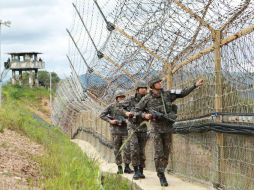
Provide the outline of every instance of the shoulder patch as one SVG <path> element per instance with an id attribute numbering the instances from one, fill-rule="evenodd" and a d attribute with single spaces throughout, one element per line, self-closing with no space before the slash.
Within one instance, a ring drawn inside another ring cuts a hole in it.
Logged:
<path id="1" fill-rule="evenodd" d="M 182 89 L 172 89 L 171 88 L 170 93 L 175 94 L 181 94 L 182 93 Z"/>

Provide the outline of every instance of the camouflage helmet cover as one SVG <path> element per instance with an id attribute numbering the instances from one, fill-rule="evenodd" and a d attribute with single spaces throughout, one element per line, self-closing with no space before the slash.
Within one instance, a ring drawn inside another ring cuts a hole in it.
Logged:
<path id="1" fill-rule="evenodd" d="M 117 90 L 115 94 L 115 98 L 123 96 L 125 97 L 125 95 L 124 91 L 120 90 Z"/>
<path id="2" fill-rule="evenodd" d="M 145 81 L 141 80 L 142 81 L 138 81 L 136 84 L 136 90 L 140 88 L 147 88 L 147 83 Z"/>
<path id="3" fill-rule="evenodd" d="M 152 77 L 151 78 L 148 83 L 149 87 L 152 88 L 155 83 L 162 81 L 162 78 L 158 75 L 156 75 Z"/>

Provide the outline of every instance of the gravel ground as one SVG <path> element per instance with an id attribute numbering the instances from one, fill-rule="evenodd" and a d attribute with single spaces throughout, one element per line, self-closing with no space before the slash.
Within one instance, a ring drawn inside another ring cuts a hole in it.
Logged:
<path id="1" fill-rule="evenodd" d="M 17 133 L 17 132 L 5 129 L 3 133 L 0 133 L 0 190 L 14 190 L 37 189 L 36 185 L 40 176 L 40 169 L 39 164 L 35 162 L 32 158 L 34 156 L 43 156 L 44 151 L 42 146 L 33 142 L 28 138 L 24 136 Z"/>

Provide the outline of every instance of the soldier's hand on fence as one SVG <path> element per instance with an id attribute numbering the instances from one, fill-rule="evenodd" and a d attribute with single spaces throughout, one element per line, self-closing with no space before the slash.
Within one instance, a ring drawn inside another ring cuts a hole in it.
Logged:
<path id="1" fill-rule="evenodd" d="M 204 80 L 202 79 L 198 79 L 200 80 L 196 81 L 195 86 L 198 87 L 202 86 L 204 84 Z"/>
<path id="2" fill-rule="evenodd" d="M 130 118 L 134 116 L 135 115 L 131 112 L 126 112 L 125 115 Z"/>
<path id="3" fill-rule="evenodd" d="M 142 116 L 147 120 L 151 120 L 153 118 L 152 114 L 146 113 Z"/>
<path id="4" fill-rule="evenodd" d="M 119 122 L 116 120 L 110 120 L 109 123 L 113 125 L 115 125 Z"/>

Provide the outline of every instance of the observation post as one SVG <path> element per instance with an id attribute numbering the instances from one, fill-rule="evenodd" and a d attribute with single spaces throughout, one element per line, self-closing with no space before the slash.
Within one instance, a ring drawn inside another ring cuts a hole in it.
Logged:
<path id="1" fill-rule="evenodd" d="M 42 59 L 38 57 L 39 54 L 43 54 L 42 53 L 36 52 L 16 52 L 14 53 L 8 53 L 11 57 L 12 58 L 8 58 L 7 62 L 4 63 L 5 68 L 8 69 L 12 70 L 12 84 L 14 85 L 18 83 L 18 84 L 22 85 L 22 72 L 25 71 L 29 71 L 29 85 L 30 87 L 37 86 L 39 85 L 38 76 L 38 69 L 44 69 L 45 67 L 45 63 Z M 18 72 L 18 75 L 16 75 L 16 72 Z"/>

